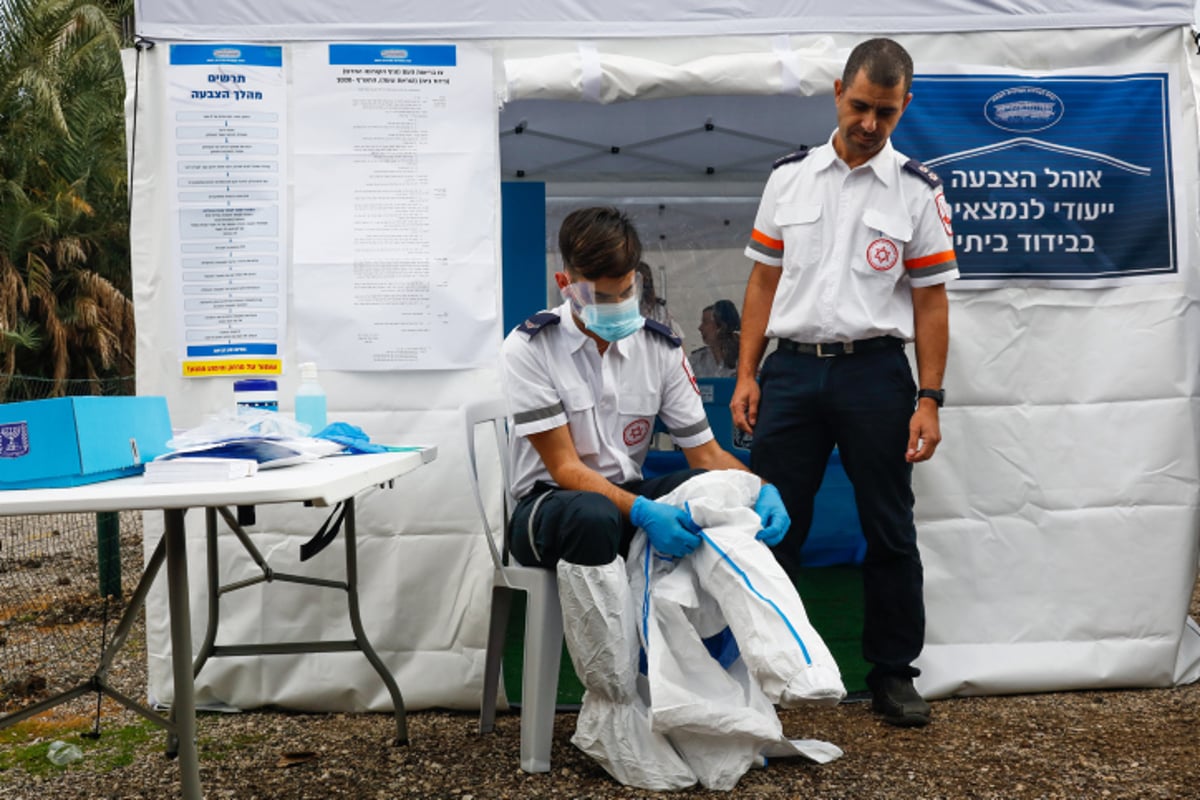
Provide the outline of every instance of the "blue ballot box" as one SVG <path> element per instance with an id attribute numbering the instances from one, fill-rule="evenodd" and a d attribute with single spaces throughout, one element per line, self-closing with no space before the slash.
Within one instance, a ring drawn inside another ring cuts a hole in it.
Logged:
<path id="1" fill-rule="evenodd" d="M 736 382 L 735 378 L 698 378 L 695 382 L 713 435 L 718 444 L 749 466 L 749 450 L 753 437 L 734 428 L 729 407 Z M 656 449 L 652 446 L 642 470 L 646 478 L 688 468 L 686 460 L 681 451 L 673 449 Z M 666 428 L 657 417 L 653 434 L 666 433 Z"/>
<path id="2" fill-rule="evenodd" d="M 749 450 L 752 443 L 752 435 L 744 433 L 733 426 L 731 413 L 729 408 L 736 382 L 736 378 L 697 378 L 696 382 L 707 417 L 715 438 L 722 447 L 748 464 Z"/>
<path id="3" fill-rule="evenodd" d="M 0 404 L 0 489 L 66 487 L 142 473 L 144 463 L 168 451 L 167 442 L 172 435 L 166 399 L 160 396 L 116 397 L 85 397 L 56 398 Z"/>

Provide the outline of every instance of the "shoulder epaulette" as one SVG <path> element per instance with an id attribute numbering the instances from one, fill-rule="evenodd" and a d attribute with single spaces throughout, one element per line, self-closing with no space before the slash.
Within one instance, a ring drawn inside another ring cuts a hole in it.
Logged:
<path id="1" fill-rule="evenodd" d="M 645 329 L 666 339 L 672 347 L 681 347 L 682 341 L 674 332 L 670 327 L 658 321 L 646 318 L 644 325 Z"/>
<path id="2" fill-rule="evenodd" d="M 786 164 L 801 161 L 809 155 L 810 151 L 806 145 L 801 145 L 799 149 L 779 158 L 774 161 L 772 169 L 776 169 Z"/>
<path id="3" fill-rule="evenodd" d="M 910 159 L 904 165 L 903 169 L 908 172 L 920 178 L 933 188 L 936 188 L 942 185 L 942 181 L 938 175 L 933 171 L 920 162 L 914 159 Z"/>
<path id="4" fill-rule="evenodd" d="M 560 324 L 561 319 L 558 314 L 548 311 L 542 311 L 530 317 L 520 324 L 516 329 L 531 337 L 535 336 L 547 326 Z"/>

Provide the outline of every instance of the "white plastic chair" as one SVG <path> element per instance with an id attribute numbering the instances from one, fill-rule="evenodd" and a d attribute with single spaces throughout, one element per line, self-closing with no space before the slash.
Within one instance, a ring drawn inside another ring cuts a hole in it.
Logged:
<path id="1" fill-rule="evenodd" d="M 562 616 L 554 570 L 508 563 L 507 523 L 512 511 L 513 501 L 509 494 L 507 420 L 506 404 L 502 399 L 468 404 L 463 407 L 470 483 L 494 565 L 494 575 L 479 731 L 484 734 L 493 730 L 504 646 L 513 593 L 520 590 L 526 593 L 520 728 L 520 762 L 522 770 L 532 773 L 549 772 L 558 681 L 563 642 Z M 491 425 L 500 459 L 502 479 L 504 539 L 498 547 L 482 498 L 475 444 L 476 428 L 484 422 Z"/>

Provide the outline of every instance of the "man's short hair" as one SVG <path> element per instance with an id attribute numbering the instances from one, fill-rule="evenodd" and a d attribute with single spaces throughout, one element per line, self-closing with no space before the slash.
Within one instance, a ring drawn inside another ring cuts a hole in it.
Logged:
<path id="1" fill-rule="evenodd" d="M 854 48 L 845 65 L 842 78 L 843 85 L 849 87 L 861 70 L 865 70 L 867 79 L 875 85 L 890 88 L 903 83 L 905 95 L 910 91 L 913 77 L 913 62 L 908 52 L 899 44 L 893 40 L 885 38 L 875 38 L 861 43 Z"/>
<path id="2" fill-rule="evenodd" d="M 642 246 L 635 227 L 626 215 L 614 207 L 593 207 L 574 210 L 564 220 L 559 231 L 558 242 L 565 269 L 588 280 L 622 277 L 637 268 L 642 256 Z"/>

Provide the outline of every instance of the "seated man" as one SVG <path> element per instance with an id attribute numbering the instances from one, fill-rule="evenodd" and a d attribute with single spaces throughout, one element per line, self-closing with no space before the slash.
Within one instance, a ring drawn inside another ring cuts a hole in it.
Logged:
<path id="1" fill-rule="evenodd" d="M 580 677 L 589 692 L 599 692 L 615 703 L 631 703 L 635 693 L 636 664 L 618 663 L 637 637 L 623 560 L 637 527 L 644 529 L 654 550 L 666 557 L 684 557 L 702 542 L 687 511 L 655 501 L 700 472 L 711 469 L 746 470 L 742 462 L 716 444 L 680 342 L 665 325 L 642 317 L 639 311 L 640 285 L 635 271 L 641 256 L 640 240 L 630 220 L 615 208 L 586 208 L 568 214 L 558 234 L 563 270 L 554 275 L 565 303 L 530 317 L 506 337 L 501 358 L 513 422 L 512 489 L 517 501 L 512 520 L 510 550 L 520 563 L 557 569 L 564 606 L 588 606 L 588 597 L 597 592 L 616 598 L 631 613 L 598 620 L 602 627 L 567 625 L 567 643 Z M 690 469 L 643 481 L 641 471 L 657 414 L 685 455 Z M 754 504 L 764 526 L 756 536 L 770 546 L 781 540 L 790 523 L 776 489 L 765 484 Z M 639 777 L 614 774 L 623 781 L 638 783 Z M 604 637 L 616 643 L 605 649 Z"/>
<path id="2" fill-rule="evenodd" d="M 614 208 L 591 208 L 574 211 L 563 221 L 558 240 L 565 270 L 554 275 L 565 300 L 560 307 L 534 315 L 507 336 L 503 349 L 504 376 L 514 421 L 513 494 L 518 500 L 513 517 L 512 552 L 522 564 L 554 567 L 560 559 L 579 565 L 605 565 L 626 551 L 637 527 L 645 528 L 656 551 L 681 558 L 701 542 L 685 511 L 652 502 L 704 469 L 746 469 L 742 462 L 716 444 L 680 342 L 666 326 L 639 315 L 636 268 L 642 251 L 638 234 L 626 216 Z M 656 414 L 661 418 L 692 469 L 643 481 L 641 472 Z M 765 487 L 758 503 L 765 527 L 758 537 L 769 544 L 785 532 L 789 521 L 772 488 Z"/>

